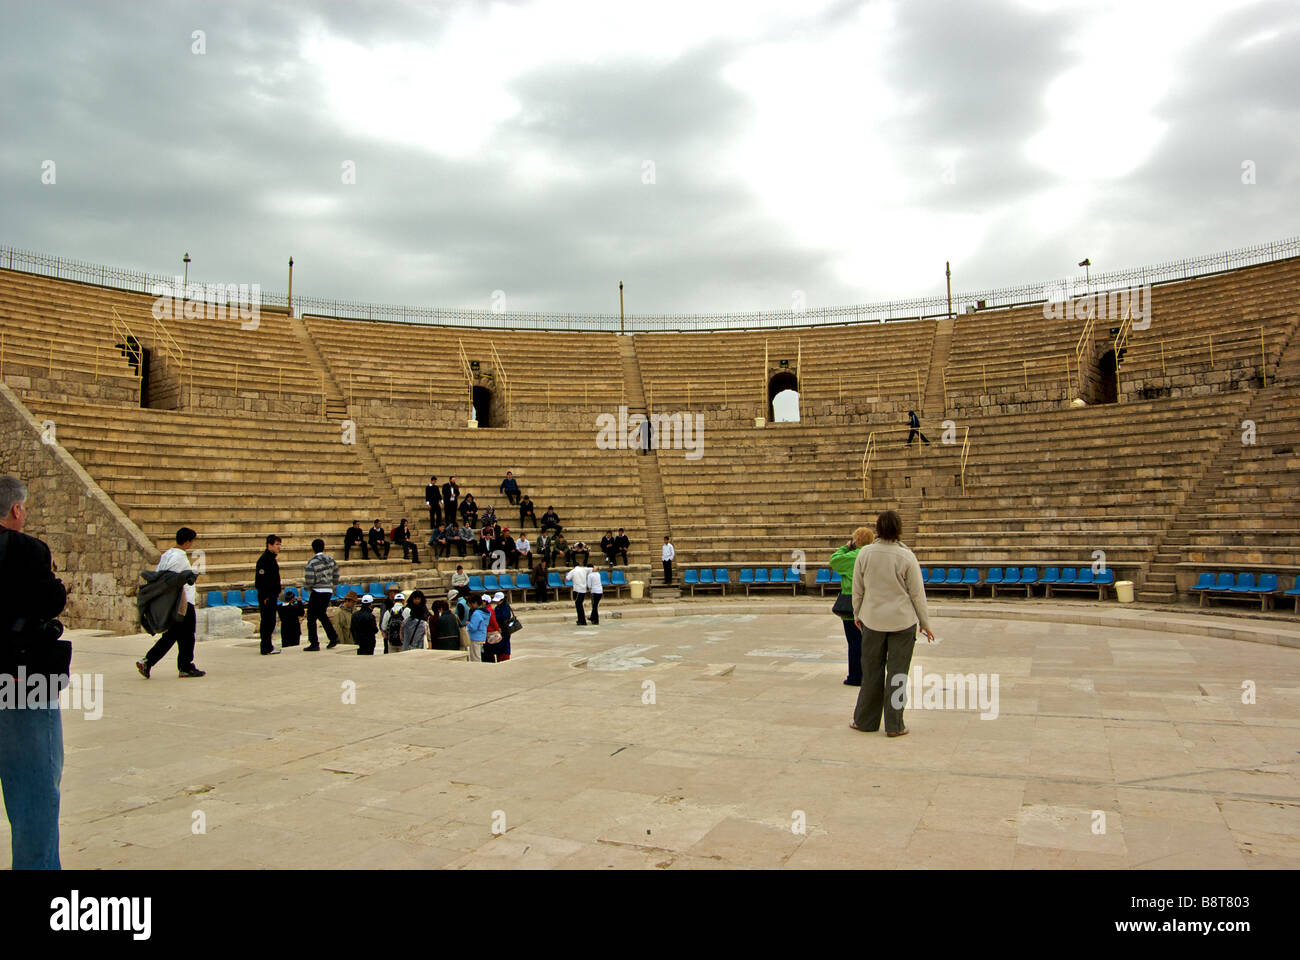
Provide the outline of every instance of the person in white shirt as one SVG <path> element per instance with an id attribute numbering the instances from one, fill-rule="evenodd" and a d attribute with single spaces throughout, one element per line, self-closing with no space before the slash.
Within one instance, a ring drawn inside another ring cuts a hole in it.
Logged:
<path id="1" fill-rule="evenodd" d="M 670 537 L 666 535 L 664 538 L 664 544 L 662 550 L 662 559 L 665 584 L 671 586 L 672 578 L 672 562 L 675 558 L 675 550 L 670 541 Z"/>
<path id="2" fill-rule="evenodd" d="M 590 622 L 594 625 L 599 624 L 598 613 L 599 602 L 603 595 L 603 584 L 599 572 L 593 568 L 588 568 L 587 583 L 588 591 L 591 595 L 591 605 Z"/>
<path id="3" fill-rule="evenodd" d="M 586 625 L 587 621 L 585 613 L 585 600 L 588 590 L 588 575 L 590 568 L 579 565 L 571 569 L 565 576 L 565 580 L 572 584 L 573 593 L 577 615 L 577 625 Z"/>
<path id="4" fill-rule="evenodd" d="M 532 563 L 531 550 L 531 544 L 521 529 L 521 533 L 515 542 L 518 558 L 523 564 L 523 569 L 526 571 L 531 568 Z"/>
<path id="5" fill-rule="evenodd" d="M 193 584 L 182 585 L 186 613 L 164 632 L 146 655 L 145 659 L 137 662 L 137 669 L 145 678 L 149 678 L 151 668 L 161 661 L 173 645 L 177 645 L 177 662 L 180 678 L 202 678 L 206 673 L 195 666 L 193 658 L 196 640 L 196 622 L 195 605 L 197 590 Z M 155 570 L 181 573 L 193 572 L 187 556 L 197 537 L 196 531 L 187 527 L 181 527 L 176 534 L 176 545 L 163 553 Z"/>

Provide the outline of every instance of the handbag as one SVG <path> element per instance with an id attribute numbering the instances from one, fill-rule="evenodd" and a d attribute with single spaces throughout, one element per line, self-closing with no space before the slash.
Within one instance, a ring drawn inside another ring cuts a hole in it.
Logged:
<path id="1" fill-rule="evenodd" d="M 500 632 L 496 631 L 492 631 L 486 634 L 486 644 L 499 644 L 502 640 L 502 636 Z"/>
<path id="2" fill-rule="evenodd" d="M 842 618 L 851 618 L 853 615 L 852 595 L 842 593 L 838 596 L 833 605 L 832 609 L 832 613 Z"/>
<path id="3" fill-rule="evenodd" d="M 523 629 L 523 626 L 517 618 L 518 617 L 512 615 L 508 625 L 512 634 L 516 633 Z"/>

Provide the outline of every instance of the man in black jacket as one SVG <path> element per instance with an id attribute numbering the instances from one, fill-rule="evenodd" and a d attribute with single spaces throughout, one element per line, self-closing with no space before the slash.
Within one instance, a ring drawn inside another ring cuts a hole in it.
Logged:
<path id="1" fill-rule="evenodd" d="M 450 476 L 448 481 L 442 485 L 444 519 L 449 523 L 455 522 L 458 515 L 458 503 L 460 495 L 460 489 L 454 476 Z"/>
<path id="2" fill-rule="evenodd" d="M 282 546 L 281 537 L 271 534 L 266 537 L 266 549 L 256 563 L 255 586 L 258 596 L 260 621 L 261 655 L 280 653 L 274 648 L 272 639 L 277 615 L 277 603 L 280 592 L 281 582 L 277 556 Z"/>
<path id="3" fill-rule="evenodd" d="M 15 709 L 18 703 L 6 701 L 0 708 L 0 779 L 10 826 L 13 869 L 60 869 L 58 824 L 63 751 L 61 714 L 57 704 L 57 676 L 68 674 L 72 644 L 57 638 L 62 626 L 54 619 L 63 609 L 67 598 L 62 582 L 55 577 L 49 547 L 40 540 L 21 532 L 27 517 L 25 485 L 15 476 L 0 476 L 0 675 L 0 683 L 16 684 L 20 672 L 26 675 L 25 689 L 16 691 L 25 709 Z M 45 677 L 47 698 L 34 710 L 29 699 L 33 678 Z"/>
<path id="4" fill-rule="evenodd" d="M 441 490 L 437 483 L 436 476 L 431 476 L 430 481 L 425 490 L 425 503 L 429 510 L 430 529 L 435 531 L 442 522 L 442 501 Z"/>
<path id="5" fill-rule="evenodd" d="M 358 520 L 354 520 L 352 526 L 346 530 L 344 546 L 345 562 L 349 559 L 350 549 L 359 546 L 364 560 L 368 559 L 368 552 L 364 533 Z"/>
<path id="6" fill-rule="evenodd" d="M 390 545 L 380 519 L 376 518 L 373 525 L 368 532 L 368 540 L 371 551 L 375 553 L 376 559 L 388 559 Z"/>
<path id="7" fill-rule="evenodd" d="M 629 538 L 626 536 L 624 528 L 619 528 L 618 534 L 614 539 L 614 550 L 615 556 L 621 555 L 621 561 L 623 565 L 627 565 L 628 561 L 628 551 L 630 544 Z"/>

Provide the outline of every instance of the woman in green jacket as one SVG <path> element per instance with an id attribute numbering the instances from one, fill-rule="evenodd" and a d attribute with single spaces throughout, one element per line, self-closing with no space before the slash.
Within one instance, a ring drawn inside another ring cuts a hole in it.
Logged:
<path id="1" fill-rule="evenodd" d="M 852 585 L 855 560 L 860 549 L 873 541 L 874 535 L 869 527 L 859 527 L 853 531 L 852 538 L 832 554 L 829 561 L 830 568 L 841 575 L 841 595 L 852 596 Z M 848 648 L 849 675 L 844 681 L 844 685 L 861 686 L 862 678 L 861 646 L 862 640 L 861 632 L 855 623 L 851 612 L 842 617 Z"/>

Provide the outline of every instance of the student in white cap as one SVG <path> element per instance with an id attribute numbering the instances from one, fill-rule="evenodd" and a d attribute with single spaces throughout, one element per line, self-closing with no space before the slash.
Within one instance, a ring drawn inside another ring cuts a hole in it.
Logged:
<path id="1" fill-rule="evenodd" d="M 514 616 L 503 592 L 497 592 L 492 596 L 493 614 L 496 629 L 501 639 L 495 642 L 485 643 L 483 654 L 483 661 L 492 663 L 510 660 L 510 636 L 509 621 Z M 494 625 L 489 623 L 489 638 Z"/>
<path id="2" fill-rule="evenodd" d="M 591 603 L 590 622 L 594 625 L 599 624 L 598 613 L 598 606 L 603 594 L 603 584 L 599 572 L 594 568 L 588 568 L 587 581 L 588 591 L 591 595 Z"/>
<path id="3" fill-rule="evenodd" d="M 373 615 L 373 597 L 368 593 L 362 596 L 359 607 L 353 615 L 351 626 L 353 638 L 356 642 L 358 655 L 373 655 L 378 628 Z"/>
<path id="4" fill-rule="evenodd" d="M 384 653 L 388 653 L 390 648 L 397 650 L 401 650 L 401 625 L 403 621 L 403 612 L 406 598 L 404 592 L 399 592 L 395 595 L 393 606 L 382 614 L 379 624 L 379 630 L 385 641 Z"/>

